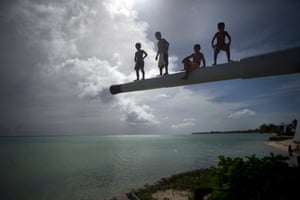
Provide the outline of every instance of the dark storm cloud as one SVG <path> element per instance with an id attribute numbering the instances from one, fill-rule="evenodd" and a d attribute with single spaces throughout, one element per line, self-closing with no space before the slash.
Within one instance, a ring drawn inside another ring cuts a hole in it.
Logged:
<path id="1" fill-rule="evenodd" d="M 130 112 L 132 113 L 127 113 L 126 115 L 125 122 L 126 120 L 129 124 L 133 125 L 140 124 L 142 123 L 143 124 L 148 123 L 148 120 L 143 119 L 142 120 L 139 116 L 137 112 Z"/>
<path id="2" fill-rule="evenodd" d="M 255 1 L 238 1 L 234 0 L 224 1 L 214 0 L 210 1 L 194 0 L 183 1 L 175 0 L 164 0 L 166 1 L 153 0 L 146 5 L 142 5 L 143 2 L 136 1 L 135 5 L 139 11 L 139 14 L 142 19 L 147 19 L 149 24 L 148 37 L 152 39 L 155 31 L 160 30 L 163 34 L 170 42 L 170 53 L 178 56 L 183 57 L 192 51 L 193 44 L 200 43 L 209 65 L 212 61 L 212 49 L 210 43 L 214 33 L 217 31 L 217 23 L 221 21 L 225 22 L 227 31 L 232 35 L 232 54 L 235 59 L 239 59 L 260 52 L 265 52 L 282 48 L 287 48 L 300 44 L 300 39 L 299 34 L 300 28 L 298 25 L 299 14 L 298 9 L 300 6 L 300 1 L 287 1 L 283 0 L 273 1 L 269 0 Z M 179 58 L 178 65 L 181 65 Z"/>

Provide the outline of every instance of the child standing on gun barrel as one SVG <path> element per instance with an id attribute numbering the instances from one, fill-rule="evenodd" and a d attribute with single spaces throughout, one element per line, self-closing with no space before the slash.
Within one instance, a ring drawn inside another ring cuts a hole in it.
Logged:
<path id="1" fill-rule="evenodd" d="M 220 22 L 219 24 L 218 22 L 218 30 L 220 30 L 216 33 L 215 34 L 211 42 L 211 44 L 214 50 L 214 61 L 213 65 L 216 65 L 217 61 L 217 57 L 221 49 L 222 50 L 226 52 L 228 62 L 231 62 L 230 55 L 230 51 L 231 37 L 227 31 L 225 31 L 225 26 L 224 22 Z M 227 44 L 226 42 L 226 36 L 228 40 Z M 217 42 L 215 45 L 215 40 L 217 40 Z"/>
<path id="2" fill-rule="evenodd" d="M 156 32 L 155 35 L 156 39 L 158 40 L 157 45 L 158 48 L 157 53 L 155 59 L 158 60 L 158 65 L 160 72 L 160 76 L 162 76 L 163 74 L 163 68 L 165 68 L 165 73 L 164 75 L 168 75 L 168 55 L 169 43 L 166 39 L 162 38 L 161 32 Z"/>
<path id="3" fill-rule="evenodd" d="M 142 78 L 143 80 L 145 79 L 144 62 L 144 58 L 146 58 L 148 54 L 143 50 L 141 48 L 141 42 L 140 44 L 139 42 L 135 44 L 135 46 L 137 50 L 135 54 L 134 61 L 135 59 L 135 67 L 137 79 L 135 80 L 139 80 L 139 72 L 141 69 L 142 74 Z"/>

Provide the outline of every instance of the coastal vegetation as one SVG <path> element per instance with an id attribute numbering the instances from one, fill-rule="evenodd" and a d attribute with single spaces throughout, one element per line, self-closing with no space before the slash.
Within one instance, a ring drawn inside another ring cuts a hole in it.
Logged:
<path id="1" fill-rule="evenodd" d="M 238 157 L 234 158 L 219 156 L 219 162 L 217 167 L 211 167 L 207 169 L 201 169 L 186 173 L 174 175 L 170 177 L 162 179 L 156 183 L 151 185 L 147 185 L 143 188 L 130 192 L 142 200 L 155 200 L 152 196 L 155 192 L 171 189 L 191 192 L 190 193 L 190 200 L 199 200 L 206 196 L 206 199 L 213 200 L 230 200 L 241 199 L 245 200 L 276 199 L 291 199 L 296 196 L 298 191 L 296 183 L 299 181 L 300 175 L 300 168 L 293 165 L 289 165 L 287 161 L 290 158 L 280 155 L 271 154 L 262 158 L 259 158 L 254 155 L 243 158 Z"/>
<path id="2" fill-rule="evenodd" d="M 296 128 L 297 124 L 297 120 L 295 118 L 292 122 L 288 123 L 275 124 L 271 123 L 265 123 L 261 125 L 260 126 L 259 128 L 243 130 L 239 130 L 223 131 L 219 131 L 201 132 L 194 132 L 191 134 L 221 134 L 228 133 L 232 134 L 232 133 L 236 134 L 247 133 L 269 133 L 273 134 L 275 133 L 280 136 L 293 136 L 295 133 Z"/>
<path id="3" fill-rule="evenodd" d="M 300 177 L 300 168 L 295 166 L 290 166 L 286 161 L 290 158 L 280 155 L 269 154 L 271 155 L 262 158 L 258 158 L 254 155 L 248 156 L 244 159 L 240 158 L 226 158 L 223 156 L 218 157 L 220 160 L 217 168 L 213 169 L 214 173 L 212 184 L 213 190 L 210 200 L 227 200 L 242 199 L 246 200 L 273 199 L 291 199 L 296 196 L 297 190 L 297 183 Z"/>
<path id="4" fill-rule="evenodd" d="M 194 132 L 191 134 L 209 134 L 207 133 L 212 134 L 222 134 L 226 133 L 233 134 L 251 133 L 258 133 L 261 131 L 258 129 L 249 129 L 247 130 L 240 130 L 224 131 L 218 131 L 202 132 Z"/>
<path id="5" fill-rule="evenodd" d="M 283 123 L 279 125 L 273 124 L 272 123 L 268 124 L 262 124 L 259 128 L 259 132 L 262 133 L 276 133 L 278 135 L 293 136 L 295 133 L 296 128 L 297 124 L 297 120 L 295 118 L 291 123 L 285 124 Z"/>

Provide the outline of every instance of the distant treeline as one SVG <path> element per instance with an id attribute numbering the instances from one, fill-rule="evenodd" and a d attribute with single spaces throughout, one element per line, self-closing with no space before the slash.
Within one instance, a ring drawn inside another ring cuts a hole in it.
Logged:
<path id="1" fill-rule="evenodd" d="M 275 133 L 279 135 L 286 135 L 291 136 L 295 134 L 295 132 L 297 124 L 297 120 L 295 118 L 291 123 L 287 124 L 282 124 L 278 125 L 270 123 L 271 124 L 262 124 L 259 128 L 259 132 L 262 133 Z"/>
<path id="2" fill-rule="evenodd" d="M 259 129 L 250 129 L 246 130 L 242 130 L 226 131 L 218 131 L 202 132 L 194 132 L 191 134 L 219 134 L 228 133 L 232 134 L 239 133 L 258 133 L 260 132 Z"/>
<path id="3" fill-rule="evenodd" d="M 191 134 L 212 134 L 233 133 L 276 133 L 277 135 L 292 136 L 296 133 L 295 132 L 297 124 L 297 120 L 295 118 L 291 123 L 287 124 L 282 124 L 278 125 L 270 123 L 271 124 L 262 124 L 259 128 L 253 129 L 243 130 L 225 131 L 219 131 L 201 132 L 194 132 Z"/>

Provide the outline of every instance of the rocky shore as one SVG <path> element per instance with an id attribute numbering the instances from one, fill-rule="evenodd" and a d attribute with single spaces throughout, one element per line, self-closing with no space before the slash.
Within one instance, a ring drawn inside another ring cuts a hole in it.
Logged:
<path id="1" fill-rule="evenodd" d="M 138 196 L 142 195 L 144 199 L 148 199 L 152 198 L 158 200 L 163 200 L 167 199 L 172 200 L 188 200 L 195 195 L 203 197 L 211 193 L 212 189 L 208 187 L 208 180 L 211 175 L 211 171 L 208 169 L 199 169 L 197 170 L 175 174 L 170 176 L 162 178 L 156 182 L 152 184 L 146 184 L 143 188 L 135 189 L 125 194 L 115 197 L 109 200 L 139 200 Z M 194 190 L 196 192 L 190 192 Z"/>
<path id="2" fill-rule="evenodd" d="M 167 199 L 174 200 L 189 200 L 189 198 L 191 195 L 191 193 L 187 191 L 182 191 L 170 189 L 162 191 L 158 191 L 152 195 L 153 198 L 157 200 L 163 200 Z M 134 192 L 130 192 L 111 199 L 112 200 L 138 200 L 140 199 L 136 196 Z"/>

